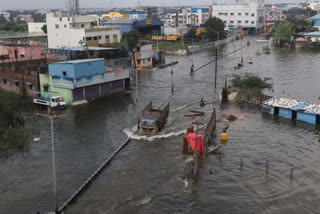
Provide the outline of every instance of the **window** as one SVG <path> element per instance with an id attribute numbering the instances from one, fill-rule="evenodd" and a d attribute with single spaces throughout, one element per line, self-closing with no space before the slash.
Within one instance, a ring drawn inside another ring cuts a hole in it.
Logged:
<path id="1" fill-rule="evenodd" d="M 223 21 L 226 25 L 227 21 L 226 20 Z"/>
<path id="2" fill-rule="evenodd" d="M 42 86 L 44 87 L 44 91 L 48 91 L 49 89 L 49 85 L 45 84 L 47 85 Z"/>
<path id="3" fill-rule="evenodd" d="M 3 84 L 6 84 L 7 83 L 7 79 L 3 79 Z"/>
<path id="4" fill-rule="evenodd" d="M 83 24 L 81 24 L 81 28 L 84 28 L 86 26 Z"/>
<path id="5" fill-rule="evenodd" d="M 65 71 L 63 71 L 63 76 L 66 76 L 67 74 L 67 72 Z"/>
<path id="6" fill-rule="evenodd" d="M 235 22 L 232 20 L 229 22 L 232 24 Z"/>
<path id="7" fill-rule="evenodd" d="M 93 38 L 94 41 L 98 40 L 98 38 L 99 37 L 95 36 Z"/>
<path id="8" fill-rule="evenodd" d="M 99 41 L 101 38 L 101 36 L 98 36 Z"/>
<path id="9" fill-rule="evenodd" d="M 59 24 L 56 24 L 55 27 L 57 30 L 59 28 Z"/>
<path id="10" fill-rule="evenodd" d="M 18 88 L 19 86 L 19 81 L 17 80 L 15 80 L 15 84 Z"/>
<path id="11" fill-rule="evenodd" d="M 60 21 L 62 21 L 62 17 L 60 17 Z"/>
<path id="12" fill-rule="evenodd" d="M 247 24 L 250 22 L 247 20 L 244 22 Z"/>
<path id="13" fill-rule="evenodd" d="M 137 63 L 140 64 L 141 62 L 141 60 L 137 60 Z"/>
<path id="14" fill-rule="evenodd" d="M 250 15 L 253 17 L 256 15 L 253 13 Z"/>
<path id="15" fill-rule="evenodd" d="M 75 28 L 75 24 L 71 25 L 74 27 L 72 28 Z"/>
<path id="16" fill-rule="evenodd" d="M 105 38 L 108 39 L 111 37 L 108 35 L 106 35 Z"/>
<path id="17" fill-rule="evenodd" d="M 238 24 L 241 24 L 241 20 L 238 20 Z"/>
<path id="18" fill-rule="evenodd" d="M 31 83 L 27 83 L 28 86 L 31 91 L 32 89 L 32 84 Z"/>
<path id="19" fill-rule="evenodd" d="M 238 16 L 241 16 L 241 13 L 238 13 Z"/>
<path id="20" fill-rule="evenodd" d="M 230 13 L 231 16 L 235 15 L 233 14 L 235 13 Z"/>
<path id="21" fill-rule="evenodd" d="M 67 28 L 67 25 L 65 23 L 64 28 Z"/>
<path id="22" fill-rule="evenodd" d="M 245 13 L 246 16 L 249 16 L 249 13 Z"/>
<path id="23" fill-rule="evenodd" d="M 86 41 L 92 41 L 92 37 L 86 37 Z"/>
<path id="24" fill-rule="evenodd" d="M 148 62 L 150 62 L 150 58 L 148 58 Z"/>
<path id="25" fill-rule="evenodd" d="M 251 21 L 251 24 L 255 24 L 255 22 L 253 21 Z"/>
<path id="26" fill-rule="evenodd" d="M 70 17 L 68 17 L 68 21 L 70 21 Z"/>
<path id="27" fill-rule="evenodd" d="M 115 34 L 114 33 L 113 38 L 118 38 L 118 36 L 119 35 Z"/>

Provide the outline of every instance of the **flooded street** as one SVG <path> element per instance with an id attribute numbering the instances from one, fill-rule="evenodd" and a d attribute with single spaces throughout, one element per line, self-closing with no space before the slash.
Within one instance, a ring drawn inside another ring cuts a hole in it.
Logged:
<path id="1" fill-rule="evenodd" d="M 210 155 L 206 157 L 198 179 L 195 183 L 188 183 L 184 179 L 186 163 L 190 157 L 182 154 L 182 136 L 191 120 L 182 116 L 192 110 L 199 110 L 200 97 L 213 101 L 214 79 L 214 63 L 196 72 L 193 76 L 189 76 L 192 55 L 184 57 L 173 56 L 172 61 L 180 61 L 174 68 L 174 83 L 177 90 L 170 101 L 170 111 L 168 121 L 160 135 L 152 138 L 142 138 L 136 135 L 137 109 L 134 96 L 115 96 L 98 99 L 83 105 L 70 108 L 65 113 L 65 117 L 54 120 L 58 205 L 66 201 L 79 187 L 123 142 L 128 136 L 133 139 L 113 160 L 83 194 L 64 212 L 69 214 L 88 213 L 252 213 L 317 213 L 320 208 L 320 167 L 318 163 L 320 159 L 320 145 L 318 135 L 314 125 L 261 114 L 260 109 L 250 109 L 246 112 L 243 120 L 238 120 L 229 124 L 227 144 L 221 144 L 218 136 L 218 144 L 222 146 L 223 155 Z M 223 87 L 226 73 L 230 81 L 233 73 L 254 73 L 264 77 L 272 77 L 273 91 L 266 91 L 266 95 L 277 95 L 319 103 L 319 81 L 320 52 L 299 49 L 289 50 L 282 49 L 272 50 L 270 55 L 265 55 L 261 48 L 268 43 L 259 43 L 254 40 L 258 37 L 245 37 L 243 44 L 250 40 L 251 46 L 244 49 L 244 67 L 234 71 L 234 67 L 240 62 L 240 52 L 228 56 L 218 61 L 218 90 Z M 33 136 L 41 139 L 30 144 L 30 151 L 1 160 L 0 169 L 0 208 L 0 213 L 33 213 L 53 210 L 53 196 L 50 127 L 49 121 L 43 118 L 34 118 L 36 132 Z M 171 76 L 170 67 L 154 71 L 143 71 L 139 73 L 139 111 L 152 100 L 155 107 L 170 94 Z M 207 50 L 193 55 L 196 68 L 214 59 L 214 50 Z M 240 115 L 239 106 L 230 104 L 221 113 L 218 109 L 218 116 L 222 113 Z M 219 54 L 229 53 L 240 47 L 240 41 L 225 45 Z M 213 105 L 206 105 L 202 110 L 209 113 L 213 110 Z M 217 122 L 219 136 L 225 123 Z M 290 179 L 290 168 L 294 168 L 293 180 Z M 270 163 L 268 173 L 266 167 L 267 161 Z M 251 58 L 253 64 L 247 64 Z M 257 50 L 262 54 L 257 57 Z M 169 55 L 166 62 L 170 61 Z"/>

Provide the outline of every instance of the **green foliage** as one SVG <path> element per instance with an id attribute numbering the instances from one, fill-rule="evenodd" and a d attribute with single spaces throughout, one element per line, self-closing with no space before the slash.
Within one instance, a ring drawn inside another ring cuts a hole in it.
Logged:
<path id="1" fill-rule="evenodd" d="M 2 16 L 0 16 L 0 31 L 19 32 L 24 32 L 28 30 L 28 28 L 27 24 L 19 19 L 15 22 L 12 17 L 11 17 L 9 21 L 8 21 Z"/>
<path id="2" fill-rule="evenodd" d="M 173 50 L 180 49 L 186 49 L 187 47 L 188 46 L 192 44 L 191 42 L 187 45 L 182 45 L 182 43 L 180 42 L 176 42 L 162 41 L 158 41 L 158 45 L 160 49 L 175 49 Z M 194 40 L 193 45 L 196 46 L 202 45 L 208 43 L 203 41 L 197 42 L 199 41 L 195 41 Z M 157 47 L 157 41 L 152 41 L 152 45 L 153 47 Z"/>
<path id="3" fill-rule="evenodd" d="M 19 105 L 20 103 L 19 96 L 13 93 L 4 91 L 5 90 L 0 89 L 0 152 L 6 153 L 17 150 L 23 150 L 27 147 L 29 140 L 29 129 L 26 127 L 24 118 L 18 114 L 19 110 Z"/>
<path id="4" fill-rule="evenodd" d="M 132 53 L 134 48 L 136 47 L 139 41 L 140 34 L 141 33 L 136 30 L 131 30 L 131 31 L 123 33 L 122 37 L 121 38 L 121 43 Z"/>
<path id="5" fill-rule="evenodd" d="M 224 40 L 227 38 L 227 33 L 225 30 L 225 23 L 220 19 L 216 17 L 211 17 L 206 21 L 205 26 L 206 30 L 206 34 L 207 38 L 211 41 Z"/>
<path id="6" fill-rule="evenodd" d="M 233 74 L 232 85 L 237 88 L 240 88 L 241 90 L 245 90 L 250 92 L 258 94 L 262 94 L 262 91 L 267 88 L 272 88 L 272 84 L 267 82 L 272 79 L 270 78 L 266 78 L 262 79 L 258 76 L 251 74 L 246 73 L 244 76 L 236 74 Z"/>
<path id="7" fill-rule="evenodd" d="M 301 8 L 294 7 L 296 8 L 292 8 L 286 11 L 285 14 L 287 14 L 289 16 L 298 16 L 308 18 L 316 15 L 317 13 L 317 11 L 313 10 L 310 8 L 305 8 L 307 9 Z"/>
<path id="8" fill-rule="evenodd" d="M 195 39 L 197 38 L 196 32 L 196 29 L 194 28 L 190 29 L 185 35 L 186 40 L 187 39 L 192 39 L 190 40 Z"/>
<path id="9" fill-rule="evenodd" d="M 291 36 L 293 36 L 293 31 L 292 33 L 293 25 L 290 23 L 279 23 L 281 24 L 277 25 L 274 35 L 274 39 L 273 41 L 276 46 L 280 46 L 285 42 L 289 42 L 291 40 Z"/>
<path id="10" fill-rule="evenodd" d="M 294 17 L 296 16 L 291 16 L 289 17 L 288 17 L 287 21 L 292 24 L 292 30 L 294 34 L 297 34 L 301 32 L 308 32 L 315 31 L 318 29 L 314 28 L 314 22 L 311 22 L 311 21 L 299 18 Z"/>
<path id="11" fill-rule="evenodd" d="M 267 46 L 263 47 L 263 50 L 265 54 L 270 54 L 271 53 L 271 49 Z"/>
<path id="12" fill-rule="evenodd" d="M 37 13 L 33 13 L 32 15 L 34 22 L 46 22 L 46 14 Z"/>

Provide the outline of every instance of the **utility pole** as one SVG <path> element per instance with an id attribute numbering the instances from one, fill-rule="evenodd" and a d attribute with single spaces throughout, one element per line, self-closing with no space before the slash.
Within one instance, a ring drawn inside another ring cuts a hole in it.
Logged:
<path id="1" fill-rule="evenodd" d="M 52 156 L 53 172 L 53 177 L 54 199 L 54 203 L 55 213 L 59 212 L 58 211 L 57 197 L 56 184 L 56 177 L 55 160 L 55 153 L 54 140 L 53 123 L 53 117 L 52 112 L 50 112 L 51 114 L 50 118 L 51 132 L 51 138 L 52 152 Z M 50 106 L 51 104 L 51 97 L 50 99 Z"/>
<path id="2" fill-rule="evenodd" d="M 39 116 L 46 117 L 50 119 L 50 124 L 51 138 L 52 156 L 52 162 L 53 180 L 53 184 L 54 202 L 54 208 L 55 212 L 53 213 L 58 213 L 58 208 L 57 193 L 56 174 L 55 151 L 54 138 L 53 119 L 58 117 L 57 115 L 53 115 L 52 110 L 52 99 L 50 94 L 50 100 L 48 110 L 48 115 L 38 114 L 40 113 L 36 114 Z M 50 93 L 51 95 L 51 92 Z"/>
<path id="3" fill-rule="evenodd" d="M 194 66 L 193 54 L 193 50 L 192 53 L 192 66 Z M 192 48 L 193 46 L 193 38 L 192 40 Z"/>
<path id="4" fill-rule="evenodd" d="M 136 70 L 133 66 L 133 70 L 135 71 L 136 81 L 136 97 L 137 113 L 137 118 L 138 124 L 137 122 L 138 126 L 137 124 L 137 130 L 139 130 L 139 125 L 140 121 L 139 116 L 139 110 L 138 95 L 138 75 L 137 68 Z"/>
<path id="5" fill-rule="evenodd" d="M 216 90 L 217 76 L 217 68 L 218 54 L 218 50 L 216 47 L 215 60 L 215 90 Z"/>
<path id="6" fill-rule="evenodd" d="M 215 62 L 215 84 L 214 91 L 213 106 L 213 110 L 215 110 L 215 105 L 214 103 L 216 99 L 216 91 L 217 77 L 217 69 L 218 55 L 218 50 L 216 47 Z"/>
<path id="7" fill-rule="evenodd" d="M 242 46 L 242 42 L 243 38 L 242 37 L 240 41 L 241 55 L 241 65 L 243 62 L 243 55 Z"/>

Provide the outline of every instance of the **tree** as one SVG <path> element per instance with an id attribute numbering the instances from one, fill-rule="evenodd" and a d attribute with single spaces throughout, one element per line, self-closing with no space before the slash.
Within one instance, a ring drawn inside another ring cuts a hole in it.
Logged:
<path id="1" fill-rule="evenodd" d="M 274 39 L 273 41 L 275 46 L 281 46 L 285 43 L 289 43 L 291 40 L 292 35 L 293 37 L 293 24 L 289 23 L 279 23 L 281 24 L 277 25 L 274 35 Z"/>
<path id="2" fill-rule="evenodd" d="M 121 38 L 121 43 L 132 53 L 134 48 L 137 46 L 139 39 L 140 33 L 136 30 L 132 29 L 134 30 L 132 30 L 128 32 L 123 33 L 122 37 Z"/>
<path id="3" fill-rule="evenodd" d="M 24 150 L 28 144 L 29 140 L 29 134 L 30 130 L 26 126 L 24 118 L 19 114 L 19 106 L 20 100 L 19 96 L 11 92 L 3 91 L 5 90 L 0 89 L 0 153 L 7 153 L 16 150 Z"/>
<path id="4" fill-rule="evenodd" d="M 191 29 L 185 34 L 185 38 L 192 40 L 197 38 L 196 31 L 196 30 L 197 29 L 193 28 Z"/>
<path id="5" fill-rule="evenodd" d="M 37 13 L 33 13 L 32 15 L 34 22 L 46 22 L 46 15 L 45 14 Z"/>
<path id="6" fill-rule="evenodd" d="M 268 88 L 268 89 L 272 88 L 272 84 L 267 82 L 272 79 L 270 78 L 266 78 L 262 79 L 258 76 L 252 74 L 246 73 L 244 76 L 233 74 L 232 84 L 233 86 L 242 89 L 240 90 L 245 90 L 250 92 L 258 94 L 262 94 L 262 92 L 263 90 Z"/>
<path id="7" fill-rule="evenodd" d="M 288 22 L 292 24 L 292 30 L 294 34 L 297 34 L 301 32 L 308 32 L 315 31 L 318 30 L 314 28 L 314 22 L 312 21 L 307 20 L 299 18 L 297 18 L 294 16 L 289 16 L 287 19 Z"/>
<path id="8" fill-rule="evenodd" d="M 47 25 L 46 24 L 41 27 L 43 28 L 41 28 L 44 33 L 47 34 Z"/>
<path id="9" fill-rule="evenodd" d="M 208 19 L 205 24 L 207 38 L 211 41 L 224 40 L 227 38 L 227 33 L 225 30 L 225 23 L 220 19 L 216 17 L 212 17 Z"/>

